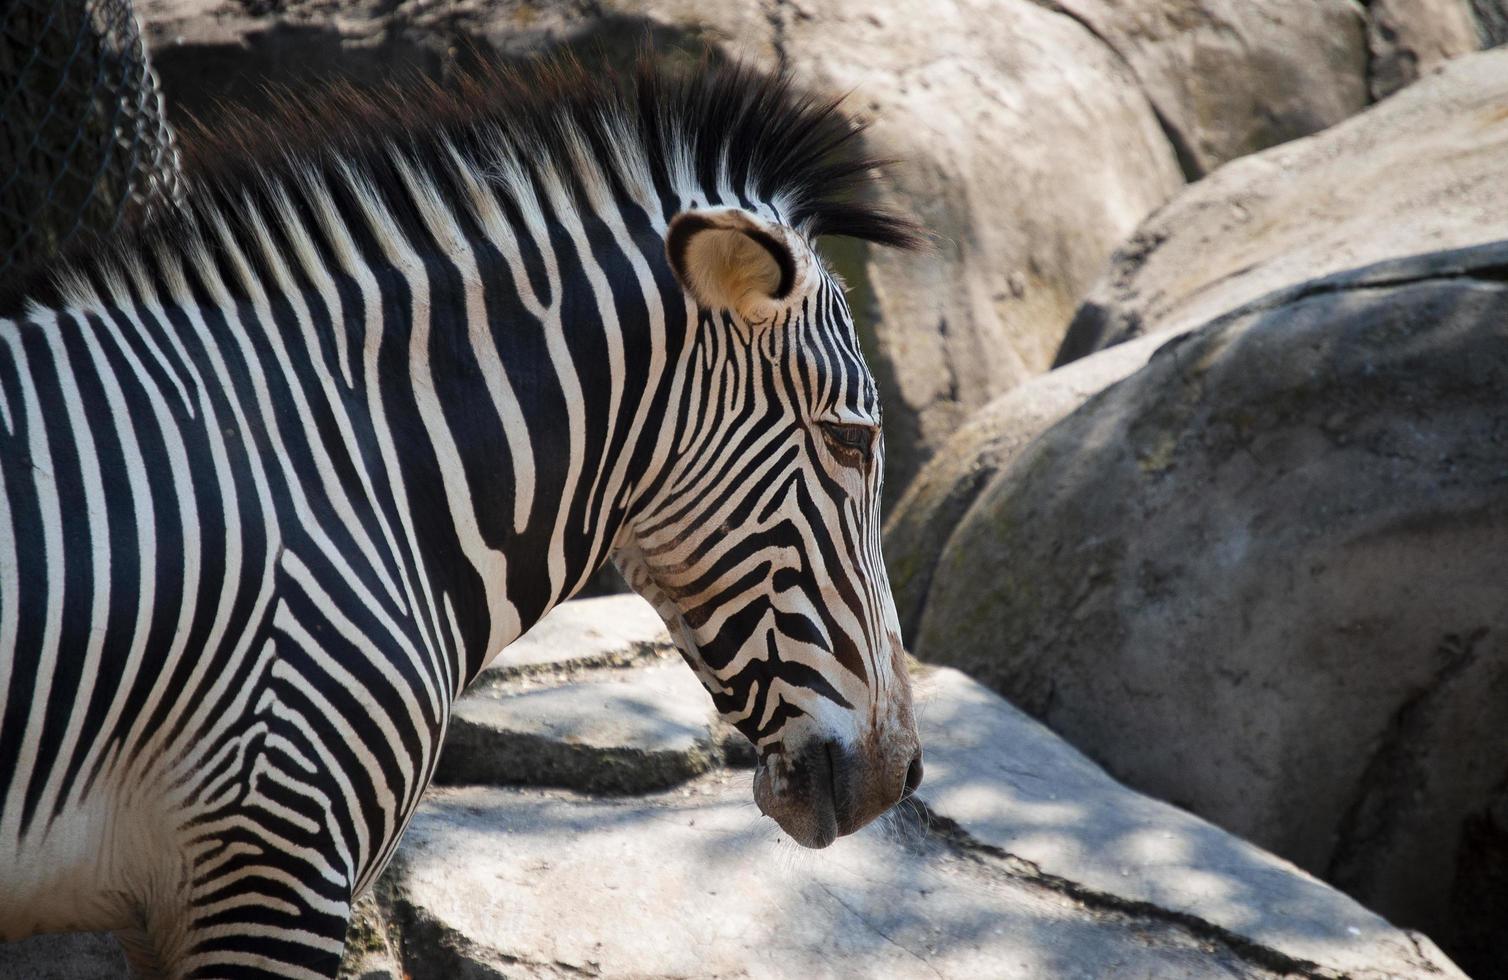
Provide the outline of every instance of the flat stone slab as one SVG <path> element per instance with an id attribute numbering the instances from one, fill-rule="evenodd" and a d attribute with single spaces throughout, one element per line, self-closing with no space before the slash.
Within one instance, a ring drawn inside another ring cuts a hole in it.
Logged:
<path id="1" fill-rule="evenodd" d="M 959 672 L 922 666 L 917 691 L 928 772 L 919 798 L 876 826 L 818 853 L 798 849 L 753 807 L 748 776 L 716 770 L 665 794 L 597 799 L 554 790 L 475 787 L 436 790 L 421 808 L 378 895 L 387 927 L 403 937 L 393 971 L 420 980 L 453 976 L 942 977 L 1156 977 L 1462 978 L 1462 974 L 1425 937 L 1403 932 L 1307 874 L 1197 818 L 1126 789 L 1054 734 Z"/>
<path id="2" fill-rule="evenodd" d="M 927 776 L 918 796 L 934 814 L 960 830 L 965 846 L 981 847 L 1015 861 L 1024 873 L 1058 880 L 1088 902 L 1136 903 L 1202 923 L 1211 933 L 1265 950 L 1274 960 L 1318 976 L 1391 977 L 1465 977 L 1426 936 L 1397 929 L 1355 901 L 1281 859 L 1182 810 L 1127 788 L 1051 731 L 966 675 L 952 669 L 921 667 L 917 687 Z"/>
<path id="3" fill-rule="evenodd" d="M 1044 978 L 1264 978 L 1280 976 L 1173 923 L 1153 922 L 1112 909 L 1087 910 L 1073 899 L 1015 875 L 1004 865 L 958 852 L 911 824 L 862 833 L 823 853 L 801 851 L 778 836 L 750 805 L 747 781 L 712 777 L 670 794 L 644 799 L 587 799 L 543 791 L 464 788 L 433 793 L 413 822 L 387 884 L 386 910 L 404 937 L 401 968 L 414 980 L 466 977 L 562 977 L 835 978 L 839 977 Z"/>
<path id="4" fill-rule="evenodd" d="M 480 674 L 472 687 L 484 688 L 527 676 L 633 664 L 675 655 L 675 648 L 660 617 L 648 603 L 634 593 L 568 601 L 557 606 L 503 652 Z"/>
<path id="5" fill-rule="evenodd" d="M 678 659 L 673 662 L 590 675 L 590 679 L 555 686 L 483 688 L 457 701 L 436 775 L 438 783 L 457 784 L 562 786 L 585 791 L 615 793 L 645 792 L 665 788 L 707 771 L 722 760 L 713 704 L 691 671 Z"/>

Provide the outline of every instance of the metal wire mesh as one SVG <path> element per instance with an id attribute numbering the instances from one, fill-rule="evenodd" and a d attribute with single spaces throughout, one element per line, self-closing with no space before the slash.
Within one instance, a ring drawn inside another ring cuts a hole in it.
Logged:
<path id="1" fill-rule="evenodd" d="M 166 121 L 159 89 L 129 0 L 0 0 L 0 283 L 19 268 L 38 265 L 80 234 L 109 234 L 127 215 L 165 206 L 180 199 L 182 188 L 177 150 Z"/>

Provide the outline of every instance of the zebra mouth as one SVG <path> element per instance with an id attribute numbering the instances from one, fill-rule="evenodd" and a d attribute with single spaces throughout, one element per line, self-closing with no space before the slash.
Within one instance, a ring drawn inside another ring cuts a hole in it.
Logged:
<path id="1" fill-rule="evenodd" d="M 786 762 L 783 756 L 775 755 L 761 762 L 754 779 L 754 797 L 760 811 L 775 820 L 793 840 L 805 847 L 819 849 L 827 847 L 839 837 L 857 830 L 845 777 L 850 767 L 844 764 L 844 750 L 835 742 L 825 740 L 805 747 L 793 762 Z"/>

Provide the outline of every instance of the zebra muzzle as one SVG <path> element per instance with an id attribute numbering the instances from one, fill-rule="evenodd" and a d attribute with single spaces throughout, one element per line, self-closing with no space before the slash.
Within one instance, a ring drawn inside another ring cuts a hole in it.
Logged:
<path id="1" fill-rule="evenodd" d="M 877 808 L 867 807 L 861 802 L 874 794 L 866 792 L 867 782 L 874 777 L 858 754 L 835 739 L 812 739 L 794 753 L 778 753 L 768 756 L 755 774 L 754 795 L 761 812 L 775 820 L 797 843 L 810 848 L 825 848 L 837 838 L 855 832 L 888 807 L 888 803 Z"/>

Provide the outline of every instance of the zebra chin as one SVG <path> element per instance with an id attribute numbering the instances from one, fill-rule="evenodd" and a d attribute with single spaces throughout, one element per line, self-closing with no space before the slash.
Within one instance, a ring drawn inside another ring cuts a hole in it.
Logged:
<path id="1" fill-rule="evenodd" d="M 756 770 L 753 788 L 755 801 L 761 812 L 775 820 L 785 833 L 800 845 L 815 849 L 826 848 L 838 838 L 856 832 L 916 790 L 922 779 L 921 753 L 913 734 L 906 745 L 883 747 L 871 741 L 864 747 L 849 747 L 836 738 L 808 737 L 798 748 L 769 754 Z"/>

